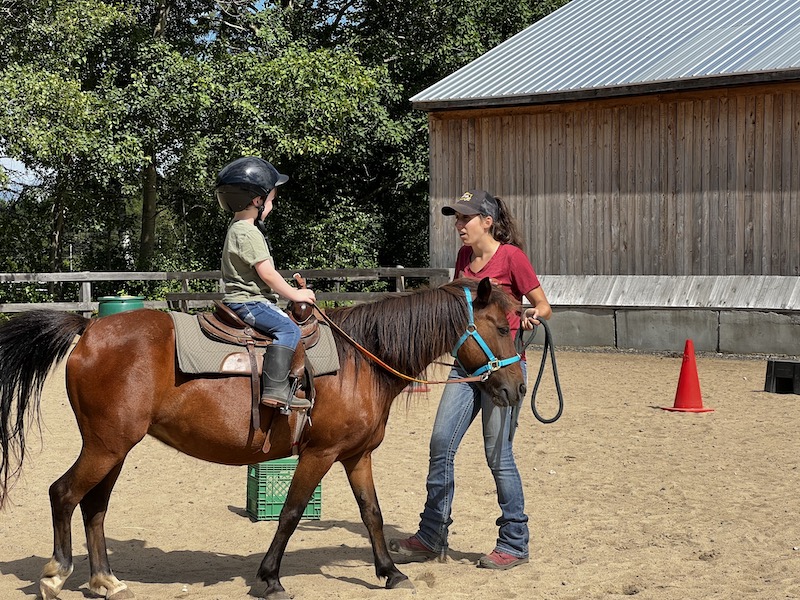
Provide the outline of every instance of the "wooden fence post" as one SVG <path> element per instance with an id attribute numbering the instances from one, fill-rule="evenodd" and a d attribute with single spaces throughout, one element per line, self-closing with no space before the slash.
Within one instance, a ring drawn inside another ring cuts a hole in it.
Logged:
<path id="1" fill-rule="evenodd" d="M 90 281 L 85 281 L 81 283 L 79 294 L 79 302 L 84 303 L 90 303 L 92 299 L 92 287 Z M 92 315 L 92 311 L 83 311 L 82 313 L 84 317 L 89 317 Z"/>
<path id="2" fill-rule="evenodd" d="M 396 279 L 395 290 L 398 292 L 405 292 L 405 283 L 403 275 L 398 274 L 395 278 Z M 397 265 L 398 270 L 404 267 L 401 265 Z"/>

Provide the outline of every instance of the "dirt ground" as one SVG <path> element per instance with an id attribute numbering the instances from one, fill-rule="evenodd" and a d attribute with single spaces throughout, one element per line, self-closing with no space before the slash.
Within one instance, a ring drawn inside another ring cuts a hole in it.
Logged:
<path id="1" fill-rule="evenodd" d="M 478 557 L 494 547 L 498 511 L 493 483 L 483 458 L 479 422 L 473 426 L 458 456 L 451 547 L 449 561 L 401 565 L 417 590 L 385 590 L 375 576 L 370 545 L 342 469 L 338 463 L 323 481 L 321 521 L 301 521 L 282 563 L 282 583 L 298 599 L 498 598 L 607 599 L 629 596 L 645 599 L 800 599 L 800 395 L 763 393 L 766 358 L 696 357 L 704 406 L 716 411 L 702 414 L 671 413 L 658 407 L 673 406 L 682 356 L 559 351 L 558 366 L 566 402 L 564 415 L 556 424 L 540 425 L 525 406 L 514 446 L 523 478 L 532 537 L 530 564 L 502 573 L 475 568 Z M 254 575 L 275 531 L 276 522 L 251 522 L 246 513 L 246 467 L 225 467 L 192 460 L 149 438 L 132 451 L 112 497 L 106 528 L 113 569 L 139 599 L 251 599 L 264 590 Z M 49 378 L 42 408 L 44 428 L 40 438 L 33 429 L 24 476 L 11 493 L 12 504 L 0 514 L 0 600 L 35 598 L 39 575 L 53 548 L 47 488 L 76 458 L 81 444 L 64 389 L 63 372 L 58 370 Z M 414 533 L 424 499 L 428 438 L 442 386 L 395 401 L 385 441 L 375 454 L 375 475 L 388 538 Z M 72 521 L 76 568 L 60 596 L 64 600 L 93 597 L 87 589 L 88 564 L 80 515 Z M 539 395 L 542 413 L 553 409 L 554 393 L 550 375 Z M 532 380 L 540 357 L 530 356 Z"/>

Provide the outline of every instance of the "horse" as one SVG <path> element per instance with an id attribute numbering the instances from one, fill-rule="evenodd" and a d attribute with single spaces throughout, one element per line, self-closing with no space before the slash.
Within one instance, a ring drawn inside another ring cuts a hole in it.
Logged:
<path id="1" fill-rule="evenodd" d="M 114 576 L 109 562 L 103 525 L 110 497 L 129 451 L 148 434 L 187 455 L 220 464 L 246 465 L 288 456 L 291 452 L 292 418 L 262 406 L 259 430 L 252 427 L 250 376 L 188 375 L 178 370 L 173 322 L 168 313 L 149 309 L 132 310 L 92 319 L 73 313 L 37 309 L 19 314 L 0 328 L 0 508 L 21 469 L 25 455 L 25 425 L 38 420 L 43 383 L 50 369 L 66 357 L 66 390 L 84 443 L 74 464 L 49 487 L 55 549 L 39 580 L 43 600 L 56 598 L 73 569 L 71 519 L 78 504 L 83 516 L 90 570 L 89 589 L 108 600 L 120 600 L 135 597 L 128 585 Z M 479 282 L 461 279 L 433 289 L 388 294 L 376 302 L 327 310 L 327 318 L 345 334 L 335 335 L 340 368 L 336 373 L 316 378 L 312 425 L 306 427 L 300 442 L 299 458 L 271 544 L 258 569 L 257 578 L 266 584 L 264 596 L 270 599 L 290 598 L 278 577 L 283 554 L 317 485 L 336 461 L 342 463 L 371 541 L 376 574 L 386 588 L 415 587 L 394 563 L 388 551 L 373 478 L 371 455 L 383 440 L 391 404 L 409 382 L 397 374 L 423 374 L 431 363 L 451 351 L 466 372 L 484 371 L 482 386 L 499 406 L 516 406 L 526 393 L 506 314 L 519 308 L 511 298 L 485 278 Z M 380 361 L 395 368 L 394 372 L 381 367 Z M 359 339 L 365 353 L 351 342 Z"/>

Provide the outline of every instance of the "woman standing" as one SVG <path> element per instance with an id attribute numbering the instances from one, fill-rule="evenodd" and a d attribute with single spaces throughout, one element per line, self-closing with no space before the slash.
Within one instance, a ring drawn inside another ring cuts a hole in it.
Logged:
<path id="1" fill-rule="evenodd" d="M 492 569 L 508 569 L 529 561 L 528 517 L 525 513 L 522 483 L 514 458 L 509 433 L 514 426 L 511 407 L 499 407 L 474 383 L 446 384 L 436 415 L 430 443 L 430 462 L 426 485 L 427 497 L 417 533 L 409 538 L 390 540 L 390 550 L 410 560 L 425 560 L 446 555 L 454 491 L 454 458 L 463 437 L 476 416 L 481 412 L 486 460 L 495 480 L 501 515 L 497 520 L 499 532 L 493 551 L 481 557 L 477 566 Z M 513 336 L 520 327 L 528 330 L 551 316 L 552 310 L 530 262 L 521 248 L 521 241 L 514 222 L 501 200 L 482 190 L 470 190 L 454 203 L 442 208 L 443 215 L 455 216 L 455 226 L 463 244 L 456 259 L 455 276 L 479 279 L 487 277 L 519 301 L 524 297 L 531 303 L 520 316 L 516 313 L 507 315 Z M 455 366 L 449 378 L 462 378 L 468 375 Z M 526 377 L 525 356 L 520 363 Z"/>

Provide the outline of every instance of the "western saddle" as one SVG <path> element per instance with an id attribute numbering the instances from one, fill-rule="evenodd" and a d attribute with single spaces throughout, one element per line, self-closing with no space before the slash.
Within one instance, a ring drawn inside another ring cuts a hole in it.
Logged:
<path id="1" fill-rule="evenodd" d="M 246 354 L 242 352 L 232 353 L 226 361 L 239 364 L 248 362 L 251 379 L 252 406 L 254 426 L 257 426 L 260 397 L 259 389 L 261 365 L 261 355 L 254 349 L 263 348 L 272 343 L 272 338 L 260 332 L 245 322 L 232 310 L 220 301 L 214 301 L 215 311 L 198 313 L 198 322 L 202 331 L 209 337 L 217 341 L 246 348 Z M 319 326 L 311 305 L 304 303 L 289 303 L 285 311 L 301 329 L 301 341 L 298 345 L 293 358 L 290 374 L 299 384 L 294 394 L 298 397 L 303 397 L 314 403 L 313 372 L 306 359 L 306 350 L 317 344 L 320 337 Z M 281 411 L 288 414 L 292 408 L 290 404 Z"/>

